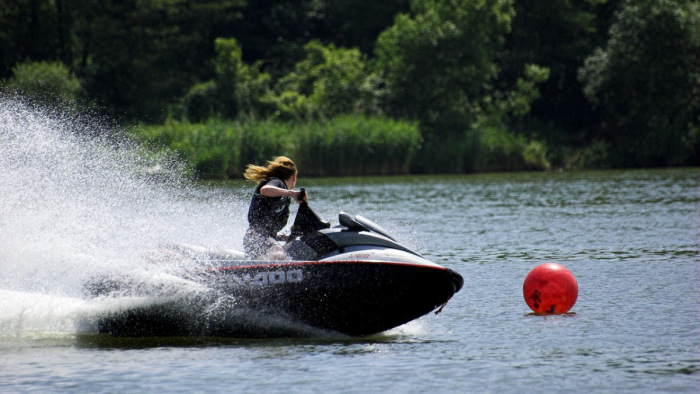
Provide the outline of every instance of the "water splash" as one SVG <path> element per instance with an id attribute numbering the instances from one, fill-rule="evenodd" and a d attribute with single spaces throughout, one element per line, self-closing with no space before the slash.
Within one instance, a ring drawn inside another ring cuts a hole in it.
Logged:
<path id="1" fill-rule="evenodd" d="M 92 117 L 67 111 L 61 112 L 35 107 L 15 97 L 0 97 L 0 337 L 21 335 L 36 331 L 72 332 L 80 329 L 78 322 L 105 309 L 123 307 L 106 301 L 90 301 L 83 298 L 83 283 L 92 275 L 140 269 L 157 277 L 168 267 L 143 267 L 143 255 L 163 242 L 182 242 L 213 246 L 239 248 L 245 226 L 245 202 L 236 200 L 233 196 L 209 195 L 182 175 L 183 165 L 171 156 L 147 152 L 127 138 L 116 128 Z M 168 178 L 150 176 L 146 170 L 158 166 Z"/>

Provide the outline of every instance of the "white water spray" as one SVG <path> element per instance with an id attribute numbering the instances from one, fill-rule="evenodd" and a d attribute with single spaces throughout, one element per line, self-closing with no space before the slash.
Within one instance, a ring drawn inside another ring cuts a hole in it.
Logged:
<path id="1" fill-rule="evenodd" d="M 89 117 L 32 107 L 17 98 L 0 97 L 0 337 L 19 337 L 38 332 L 72 332 L 83 329 L 76 324 L 105 309 L 120 307 L 104 300 L 85 300 L 82 286 L 90 276 L 112 272 L 144 270 L 144 275 L 152 275 L 162 282 L 167 267 L 144 267 L 143 254 L 163 243 L 178 242 L 239 249 L 246 223 L 247 202 L 224 195 L 214 195 L 193 185 L 177 173 L 182 166 L 176 162 L 147 153 L 111 128 Z M 169 176 L 167 180 L 157 179 L 144 174 L 144 170 L 155 165 L 165 168 Z M 120 302 L 143 302 L 136 300 L 123 300 Z"/>

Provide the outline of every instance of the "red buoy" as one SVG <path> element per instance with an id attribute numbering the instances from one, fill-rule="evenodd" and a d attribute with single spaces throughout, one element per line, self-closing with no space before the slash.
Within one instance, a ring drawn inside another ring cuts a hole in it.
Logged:
<path id="1" fill-rule="evenodd" d="M 523 292 L 526 303 L 536 314 L 563 314 L 568 312 L 576 302 L 578 294 L 578 287 L 576 279 L 570 271 L 562 265 L 555 263 L 544 263 L 531 270 L 525 279 L 523 286 Z"/>

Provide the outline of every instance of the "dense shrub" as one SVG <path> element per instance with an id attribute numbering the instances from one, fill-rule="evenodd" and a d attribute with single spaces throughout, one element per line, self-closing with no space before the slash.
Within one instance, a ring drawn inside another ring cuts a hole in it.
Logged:
<path id="1" fill-rule="evenodd" d="M 476 127 L 474 132 L 468 135 L 464 144 L 466 157 L 464 159 L 465 170 L 481 172 L 488 171 L 541 170 L 546 170 L 551 167 L 547 157 L 548 149 L 543 142 L 536 140 L 528 140 L 521 134 L 514 134 L 508 131 L 502 122 L 496 121 L 483 121 Z"/>
<path id="2" fill-rule="evenodd" d="M 364 113 L 373 106 L 367 95 L 371 95 L 375 85 L 364 55 L 357 49 L 339 48 L 332 44 L 324 45 L 315 39 L 304 46 L 306 57 L 297 63 L 292 71 L 279 80 L 272 91 L 263 100 L 273 108 L 275 116 L 284 119 L 316 119 L 350 113 Z"/>
<path id="3" fill-rule="evenodd" d="M 80 82 L 68 69 L 62 62 L 27 62 L 14 66 L 13 75 L 4 86 L 5 92 L 17 93 L 42 105 L 55 106 L 75 106 L 82 93 Z"/>

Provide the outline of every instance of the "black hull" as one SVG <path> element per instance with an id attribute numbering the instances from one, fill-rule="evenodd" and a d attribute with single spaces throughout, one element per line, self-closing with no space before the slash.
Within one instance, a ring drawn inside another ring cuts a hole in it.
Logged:
<path id="1" fill-rule="evenodd" d="M 209 291 L 193 296 L 176 299 L 166 298 L 162 301 L 101 316 L 98 322 L 98 331 L 118 336 L 189 336 L 193 335 L 243 337 L 317 336 L 322 333 L 362 336 L 378 333 L 399 326 L 426 314 L 446 303 L 463 285 L 462 277 L 453 271 L 439 266 L 367 261 L 322 261 L 274 263 L 268 262 L 214 268 L 201 273 L 190 273 L 188 279 L 204 285 Z M 124 282 L 108 281 L 93 287 L 93 295 L 104 295 L 117 290 L 124 294 Z"/>

